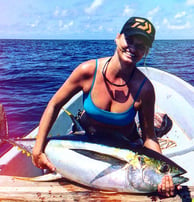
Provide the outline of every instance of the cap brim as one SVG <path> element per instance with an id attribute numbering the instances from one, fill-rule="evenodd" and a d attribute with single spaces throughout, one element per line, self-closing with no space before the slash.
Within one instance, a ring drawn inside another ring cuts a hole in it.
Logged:
<path id="1" fill-rule="evenodd" d="M 152 47 L 152 43 L 147 35 L 143 32 L 142 31 L 136 30 L 132 29 L 134 30 L 131 30 L 126 33 L 123 34 L 126 36 L 126 37 L 136 35 L 140 35 L 144 37 L 145 37 L 147 44 L 149 47 Z"/>

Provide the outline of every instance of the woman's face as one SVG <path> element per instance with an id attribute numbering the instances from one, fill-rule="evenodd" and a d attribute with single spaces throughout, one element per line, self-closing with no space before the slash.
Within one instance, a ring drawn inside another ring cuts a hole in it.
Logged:
<path id="1" fill-rule="evenodd" d="M 141 60 L 145 53 L 147 53 L 148 49 L 148 46 L 147 46 L 143 37 L 139 35 L 129 36 L 131 37 L 125 37 L 125 35 L 123 34 L 119 34 L 116 39 L 117 49 L 119 55 L 121 59 L 127 62 L 133 63 L 135 64 L 139 61 Z"/>

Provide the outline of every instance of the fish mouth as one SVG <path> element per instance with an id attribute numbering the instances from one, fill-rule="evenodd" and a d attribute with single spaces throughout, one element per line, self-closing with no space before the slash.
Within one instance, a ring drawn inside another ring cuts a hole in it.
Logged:
<path id="1" fill-rule="evenodd" d="M 167 171 L 166 175 L 168 175 L 168 174 L 172 176 L 172 179 L 175 185 L 178 185 L 186 182 L 190 180 L 188 178 L 183 176 L 183 175 L 187 173 L 187 171 L 178 165 L 174 162 L 169 159 L 168 158 L 168 163 L 166 165 L 171 167 L 170 171 L 169 169 L 169 174 Z"/>
<path id="2" fill-rule="evenodd" d="M 176 164 L 172 166 L 172 164 L 170 165 L 176 169 L 176 171 L 171 173 L 171 176 L 174 177 L 183 177 L 181 176 L 187 173 L 187 171 L 181 167 L 177 165 Z"/>
<path id="3" fill-rule="evenodd" d="M 178 185 L 184 183 L 188 182 L 189 180 L 190 179 L 181 175 L 177 175 L 172 177 L 174 184 Z"/>
<path id="4" fill-rule="evenodd" d="M 172 169 L 173 170 L 169 169 L 172 171 L 169 171 L 169 173 L 172 177 L 173 183 L 176 185 L 178 185 L 186 182 L 190 180 L 189 179 L 183 176 L 183 175 L 187 173 L 187 171 L 183 168 L 178 165 L 174 162 L 169 159 L 167 160 L 168 162 L 167 166 L 168 164 Z M 168 171 L 166 174 L 168 175 Z M 174 173 L 173 171 L 174 169 Z"/>

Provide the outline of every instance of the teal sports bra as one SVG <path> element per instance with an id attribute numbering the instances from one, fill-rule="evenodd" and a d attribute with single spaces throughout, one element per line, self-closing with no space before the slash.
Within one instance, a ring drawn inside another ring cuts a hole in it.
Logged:
<path id="1" fill-rule="evenodd" d="M 133 122 L 136 115 L 136 111 L 134 107 L 134 104 L 140 93 L 143 86 L 147 79 L 145 76 L 145 78 L 141 84 L 136 95 L 135 96 L 134 101 L 130 108 L 124 112 L 120 113 L 111 112 L 98 108 L 93 102 L 91 96 L 91 92 L 93 88 L 96 76 L 98 64 L 97 59 L 96 62 L 96 67 L 92 84 L 91 88 L 89 92 L 89 93 L 83 95 L 83 106 L 85 111 L 88 116 L 99 122 L 106 124 L 117 126 L 124 126 L 129 124 Z"/>

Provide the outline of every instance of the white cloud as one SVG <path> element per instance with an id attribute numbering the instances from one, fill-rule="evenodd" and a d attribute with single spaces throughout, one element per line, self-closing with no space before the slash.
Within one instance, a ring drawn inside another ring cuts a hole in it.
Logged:
<path id="1" fill-rule="evenodd" d="M 35 22 L 30 24 L 30 27 L 35 28 L 36 26 L 37 28 L 40 23 L 40 17 L 39 15 L 38 19 L 35 20 Z"/>
<path id="2" fill-rule="evenodd" d="M 60 12 L 58 8 L 56 8 L 54 12 L 54 16 L 57 17 L 58 16 Z"/>
<path id="3" fill-rule="evenodd" d="M 177 13 L 174 17 L 175 19 L 184 17 L 186 14 L 186 13 L 187 12 L 183 11 L 179 13 Z"/>
<path id="4" fill-rule="evenodd" d="M 175 25 L 171 24 L 170 23 L 166 18 L 163 20 L 163 24 L 166 25 L 168 29 L 173 30 L 181 30 L 190 28 L 191 26 L 190 22 L 185 22 L 187 23 L 180 25 L 181 24 L 177 25 L 173 24 Z"/>
<path id="5" fill-rule="evenodd" d="M 94 0 L 92 4 L 91 3 L 90 7 L 86 8 L 85 11 L 86 13 L 90 14 L 96 10 L 99 6 L 101 6 L 104 1 L 105 0 Z"/>
<path id="6" fill-rule="evenodd" d="M 109 27 L 105 29 L 109 32 L 113 32 L 114 29 L 110 27 L 109 29 Z"/>
<path id="7" fill-rule="evenodd" d="M 62 18 L 63 17 L 67 15 L 67 10 L 62 10 L 61 13 Z"/>
<path id="8" fill-rule="evenodd" d="M 60 19 L 58 23 L 60 30 L 68 30 L 72 25 L 73 27 L 74 21 L 70 21 L 69 23 L 63 24 L 65 23 L 61 20 Z"/>
<path id="9" fill-rule="evenodd" d="M 187 0 L 186 3 L 188 5 L 194 5 L 194 0 Z"/>
<path id="10" fill-rule="evenodd" d="M 57 6 L 53 14 L 55 17 L 63 17 L 67 15 L 67 10 L 60 10 Z"/>
<path id="11" fill-rule="evenodd" d="M 134 12 L 134 9 L 128 7 L 130 6 L 126 5 L 123 12 L 123 16 L 128 16 L 126 17 L 131 16 L 132 16 Z"/>
<path id="12" fill-rule="evenodd" d="M 160 9 L 159 5 L 158 7 L 157 7 L 153 9 L 148 12 L 148 16 L 152 17 L 158 13 Z"/>
<path id="13" fill-rule="evenodd" d="M 160 8 L 159 6 L 158 6 L 154 8 L 148 12 L 148 17 L 147 18 L 151 21 L 152 21 L 154 16 L 159 12 Z"/>
<path id="14" fill-rule="evenodd" d="M 61 20 L 59 20 L 58 24 L 60 28 L 63 26 L 63 21 Z"/>
<path id="15" fill-rule="evenodd" d="M 103 26 L 101 24 L 98 28 L 99 31 L 102 31 L 103 30 Z"/>

